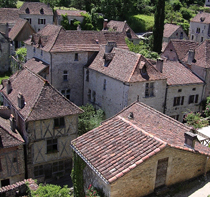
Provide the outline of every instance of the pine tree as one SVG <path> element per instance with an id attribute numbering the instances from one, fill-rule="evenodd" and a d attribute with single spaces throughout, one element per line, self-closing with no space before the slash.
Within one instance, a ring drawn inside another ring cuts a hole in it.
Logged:
<path id="1" fill-rule="evenodd" d="M 165 11 L 165 0 L 156 0 L 155 13 L 155 22 L 153 30 L 153 51 L 158 52 L 156 53 L 161 53 L 162 45 L 163 32 L 164 28 Z"/>

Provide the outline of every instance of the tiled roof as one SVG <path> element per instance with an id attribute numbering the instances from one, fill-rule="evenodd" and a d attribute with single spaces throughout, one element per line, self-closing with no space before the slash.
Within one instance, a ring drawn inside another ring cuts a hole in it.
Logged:
<path id="1" fill-rule="evenodd" d="M 194 60 L 195 58 L 196 62 L 191 64 L 194 65 L 192 64 L 196 65 L 199 65 L 199 67 L 208 68 L 210 68 L 210 40 L 205 40 L 205 41 L 200 44 L 200 45 L 195 48 L 195 53 Z M 187 62 L 188 58 L 188 53 L 187 53 L 184 59 L 185 62 Z"/>
<path id="2" fill-rule="evenodd" d="M 38 15 L 52 15 L 53 17 L 53 12 L 51 7 L 43 3 L 39 2 L 24 2 L 22 6 L 20 7 L 19 14 L 27 14 L 26 11 L 27 7 L 29 10 L 29 14 Z M 40 13 L 40 10 L 43 9 L 43 14 Z"/>
<path id="3" fill-rule="evenodd" d="M 142 55 L 131 52 L 127 50 L 116 48 L 112 48 L 114 49 L 110 52 L 115 55 L 114 56 L 112 60 L 108 65 L 109 66 L 104 66 L 105 64 L 104 53 L 105 55 L 105 47 L 103 46 L 102 45 L 98 54 L 92 63 L 88 68 L 97 71 L 115 79 L 125 82 L 133 82 L 153 80 L 157 80 L 166 79 L 166 77 L 162 74 L 147 61 Z M 142 75 L 140 71 L 140 64 L 145 63 L 147 73 L 146 75 Z"/>
<path id="4" fill-rule="evenodd" d="M 32 36 L 32 40 L 35 47 L 39 47 L 39 42 L 43 50 L 53 52 L 58 52 L 81 51 L 99 51 L 99 48 L 100 44 L 106 45 L 108 41 L 109 42 L 116 42 L 118 47 L 128 49 L 128 48 L 125 42 L 125 37 L 123 33 L 113 32 L 91 31 L 68 31 L 64 29 L 60 26 L 52 25 L 49 24 L 46 26 L 40 31 Z M 25 42 L 25 43 L 29 45 L 31 45 L 31 41 L 30 39 Z"/>
<path id="5" fill-rule="evenodd" d="M 15 8 L 0 8 L 0 23 L 15 23 L 16 21 L 19 17 L 19 12 L 18 14 L 19 9 Z"/>
<path id="6" fill-rule="evenodd" d="M 107 183 L 111 183 L 121 177 L 140 164 L 162 150 L 167 146 L 178 149 L 206 155 L 210 155 L 210 149 L 196 142 L 195 149 L 188 148 L 185 144 L 184 133 L 190 131 L 191 129 L 183 124 L 142 103 L 135 102 L 112 118 L 107 120 L 100 126 L 77 138 L 71 142 L 71 146 L 88 165 Z M 133 113 L 133 118 L 127 118 L 132 111 Z"/>
<path id="7" fill-rule="evenodd" d="M 180 28 L 180 26 L 179 25 L 171 24 L 165 24 L 164 26 L 164 30 L 163 37 L 170 37 L 174 32 Z"/>
<path id="8" fill-rule="evenodd" d="M 10 125 L 10 121 L 2 118 L 0 116 L 0 148 L 6 148 L 16 146 L 20 146 L 18 145 L 24 144 L 24 141 L 20 134 L 19 134 L 17 130 L 14 131 L 14 133 L 11 129 Z"/>
<path id="9" fill-rule="evenodd" d="M 107 26 L 109 30 L 112 30 L 118 32 L 122 32 L 126 33 L 126 30 L 129 29 L 130 29 L 131 37 L 134 38 L 138 38 L 138 37 L 134 32 L 129 26 L 126 21 L 116 21 L 112 20 L 108 22 Z"/>
<path id="10" fill-rule="evenodd" d="M 13 106 L 19 113 L 25 121 L 29 121 L 47 119 L 82 113 L 82 110 L 74 104 L 67 99 L 59 92 L 53 87 L 45 80 L 28 69 L 24 68 L 23 70 L 18 72 L 12 76 L 10 78 L 11 85 L 12 89 L 11 93 L 7 94 L 6 87 L 4 87 L 2 91 L 4 95 L 10 102 Z M 18 107 L 18 101 L 17 97 L 20 92 L 23 96 L 24 100 L 24 106 L 22 109 Z"/>
<path id="11" fill-rule="evenodd" d="M 29 45 L 33 44 L 35 48 L 36 47 L 40 47 L 45 51 L 50 51 L 53 46 L 60 31 L 62 27 L 60 26 L 48 24 L 49 25 L 47 25 L 37 33 L 35 33 L 32 35 L 32 39 L 28 39 L 25 43 Z"/>
<path id="12" fill-rule="evenodd" d="M 28 21 L 24 19 L 18 18 L 15 24 L 12 28 L 10 32 L 9 33 L 9 37 L 11 40 L 15 40 L 15 39 L 20 32 Z"/>
<path id="13" fill-rule="evenodd" d="M 163 66 L 163 74 L 166 76 L 167 80 L 167 84 L 170 85 L 181 85 L 188 84 L 203 83 L 203 81 L 201 80 L 195 75 L 187 68 L 177 61 L 173 61 L 167 60 L 168 61 L 164 61 Z"/>
<path id="14" fill-rule="evenodd" d="M 194 18 L 189 21 L 191 22 L 195 22 L 209 24 L 210 22 L 210 13 L 202 12 L 203 13 L 198 13 Z"/>
<path id="15" fill-rule="evenodd" d="M 38 74 L 42 71 L 48 67 L 49 67 L 49 64 L 46 63 L 41 60 L 36 58 L 33 58 L 29 60 L 24 64 L 24 67 L 26 67 L 33 72 L 37 74 Z"/>
<path id="16" fill-rule="evenodd" d="M 58 10 L 60 9 L 56 10 L 57 15 L 63 15 L 67 14 L 67 16 L 77 16 L 81 17 L 81 14 L 82 12 L 85 13 L 87 12 L 83 10 Z"/>
<path id="17" fill-rule="evenodd" d="M 199 45 L 199 43 L 189 40 L 181 40 L 177 39 L 173 39 L 169 42 L 171 42 L 175 50 L 179 60 L 182 60 L 186 55 L 190 49 L 194 49 L 195 47 Z"/>

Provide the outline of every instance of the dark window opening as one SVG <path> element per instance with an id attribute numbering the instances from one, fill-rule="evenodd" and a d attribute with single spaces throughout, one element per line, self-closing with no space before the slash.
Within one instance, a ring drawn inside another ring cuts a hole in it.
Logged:
<path id="1" fill-rule="evenodd" d="M 38 24 L 46 24 L 46 19 L 38 19 Z"/>
<path id="2" fill-rule="evenodd" d="M 54 128 L 66 127 L 65 126 L 65 122 L 64 117 L 60 117 L 62 118 L 58 118 L 54 119 Z"/>
<path id="3" fill-rule="evenodd" d="M 41 166 L 35 166 L 34 169 L 34 176 L 37 177 L 45 175 L 44 174 L 43 165 L 39 165 Z"/>
<path id="4" fill-rule="evenodd" d="M 40 10 L 40 14 L 44 14 L 44 11 L 42 7 Z"/>
<path id="5" fill-rule="evenodd" d="M 63 73 L 63 81 L 68 81 L 68 71 L 64 70 Z"/>
<path id="6" fill-rule="evenodd" d="M 78 53 L 75 53 L 75 56 L 74 61 L 78 61 Z"/>
<path id="7" fill-rule="evenodd" d="M 52 140 L 47 140 L 47 154 L 57 152 L 58 150 L 58 146 L 57 148 L 58 143 L 57 145 L 57 139 L 50 139 Z"/>
<path id="8" fill-rule="evenodd" d="M 89 70 L 86 70 L 86 81 L 89 81 Z"/>
<path id="9" fill-rule="evenodd" d="M 10 180 L 8 179 L 3 179 L 5 180 L 1 180 L 1 186 L 4 187 L 5 186 L 10 185 Z"/>
<path id="10" fill-rule="evenodd" d="M 89 88 L 88 93 L 88 100 L 91 101 L 91 90 Z"/>
<path id="11" fill-rule="evenodd" d="M 29 8 L 26 8 L 25 12 L 27 13 L 25 14 L 30 14 L 30 12 Z"/>
<path id="12" fill-rule="evenodd" d="M 106 90 L 106 84 L 107 86 L 106 82 L 106 79 L 104 79 L 103 88 L 103 90 Z"/>
<path id="13" fill-rule="evenodd" d="M 184 103 L 184 96 L 180 97 L 174 97 L 174 99 L 173 106 L 177 106 L 185 104 Z"/>
<path id="14" fill-rule="evenodd" d="M 153 97 L 154 95 L 154 83 L 146 83 L 145 88 L 145 97 Z"/>
<path id="15" fill-rule="evenodd" d="M 189 104 L 194 103 L 198 103 L 199 95 L 198 94 L 196 95 L 190 95 L 189 98 Z"/>

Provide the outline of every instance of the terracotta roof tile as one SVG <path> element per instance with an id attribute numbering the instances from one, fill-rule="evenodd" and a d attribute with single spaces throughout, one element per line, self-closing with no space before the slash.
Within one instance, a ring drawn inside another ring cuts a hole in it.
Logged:
<path id="1" fill-rule="evenodd" d="M 108 76 L 119 80 L 125 82 L 136 82 L 140 81 L 157 80 L 166 79 L 166 77 L 161 73 L 147 61 L 147 59 L 142 56 L 142 55 L 131 52 L 127 50 L 116 48 L 114 48 L 111 52 L 111 53 L 113 57 L 112 61 L 107 65 L 109 66 L 105 66 L 106 62 L 104 58 L 105 51 L 105 47 L 103 46 L 102 45 L 98 54 L 92 63 L 89 67 L 89 69 L 95 70 Z M 141 73 L 139 68 L 141 64 L 145 65 L 147 69 L 147 74 L 143 75 Z"/>
<path id="2" fill-rule="evenodd" d="M 52 15 L 53 17 L 53 12 L 51 7 L 43 3 L 39 2 L 24 2 L 22 6 L 20 7 L 19 14 L 27 14 L 26 11 L 27 7 L 29 10 L 29 14 L 38 15 Z M 43 9 L 43 14 L 39 11 L 42 9 Z"/>
<path id="3" fill-rule="evenodd" d="M 164 30 L 163 37 L 169 37 L 177 30 L 181 27 L 181 26 L 173 24 L 165 24 L 164 26 Z"/>
<path id="4" fill-rule="evenodd" d="M 48 67 L 49 67 L 49 64 L 46 63 L 41 60 L 40 60 L 36 58 L 33 58 L 29 60 L 24 64 L 24 67 L 26 67 L 33 72 L 37 74 L 38 74 L 42 71 Z"/>
<path id="5" fill-rule="evenodd" d="M 190 149 L 184 145 L 185 140 L 184 137 L 184 133 L 191 130 L 191 128 L 171 118 L 144 104 L 136 102 L 126 108 L 115 116 L 107 120 L 100 126 L 79 137 L 71 142 L 71 146 L 100 177 L 107 183 L 111 183 L 130 171 L 137 166 L 163 149 L 167 146 L 176 146 L 176 148 L 187 151 L 210 155 L 210 149 L 196 142 L 195 149 Z M 131 111 L 134 115 L 134 119 L 129 119 L 128 116 Z"/>
<path id="6" fill-rule="evenodd" d="M 81 13 L 88 13 L 86 11 L 82 10 L 59 10 L 59 9 L 55 11 L 57 14 L 58 15 L 63 15 L 67 14 L 67 16 L 81 16 Z"/>
<path id="7" fill-rule="evenodd" d="M 20 146 L 18 145 L 24 144 L 24 140 L 23 139 L 17 130 L 14 131 L 14 133 L 11 129 L 10 125 L 10 121 L 2 118 L 0 116 L 0 148 L 5 148 L 11 147 L 14 146 Z M 2 144 L 2 147 L 1 146 Z"/>
<path id="8" fill-rule="evenodd" d="M 20 114 L 25 121 L 48 119 L 53 118 L 82 113 L 82 110 L 63 96 L 63 95 L 54 88 L 45 80 L 31 71 L 26 68 L 22 69 L 24 70 L 18 72 L 12 76 L 10 78 L 12 89 L 11 93 L 7 94 L 6 87 L 4 87 L 2 91 L 4 95 L 10 102 L 14 107 Z M 22 109 L 18 107 L 18 101 L 17 97 L 20 92 L 23 96 L 25 103 L 24 107 Z"/>
<path id="9" fill-rule="evenodd" d="M 0 8 L 0 23 L 15 23 L 18 18 L 19 20 L 19 12 L 18 14 L 19 9 L 15 8 Z"/>
<path id="10" fill-rule="evenodd" d="M 176 61 L 172 61 L 166 60 L 168 61 L 164 61 L 163 66 L 163 74 L 166 76 L 167 80 L 167 84 L 170 85 L 181 85 L 188 84 L 203 83 L 203 81 L 201 80 L 195 75 L 187 68 L 180 63 L 181 62 Z"/>
<path id="11" fill-rule="evenodd" d="M 210 22 L 210 13 L 202 12 L 203 13 L 198 13 L 194 18 L 189 21 L 191 22 L 195 22 L 209 24 Z"/>

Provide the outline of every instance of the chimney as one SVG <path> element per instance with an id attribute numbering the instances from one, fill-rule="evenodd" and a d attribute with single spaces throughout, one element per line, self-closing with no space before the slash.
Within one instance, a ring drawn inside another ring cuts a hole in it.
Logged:
<path id="1" fill-rule="evenodd" d="M 21 110 L 23 108 L 25 104 L 23 95 L 19 92 L 18 97 L 18 106 Z"/>
<path id="2" fill-rule="evenodd" d="M 189 147 L 190 148 L 194 149 L 195 145 L 195 141 L 197 140 L 197 135 L 191 132 L 186 132 L 184 133 L 185 139 L 185 145 Z"/>
<path id="3" fill-rule="evenodd" d="M 157 60 L 156 67 L 162 74 L 163 66 L 163 59 L 159 58 Z"/>
<path id="4" fill-rule="evenodd" d="M 10 94 L 12 90 L 12 86 L 10 80 L 9 81 L 8 79 L 7 84 L 6 86 L 7 94 Z"/>
<path id="5" fill-rule="evenodd" d="M 14 117 L 12 113 L 10 116 L 10 120 L 9 118 L 10 122 L 10 126 L 12 131 L 15 132 L 16 126 L 16 122 Z"/>
<path id="6" fill-rule="evenodd" d="M 194 55 L 195 57 L 195 50 L 191 49 L 190 49 L 188 53 L 188 59 L 187 63 L 190 64 L 193 62 L 195 62 Z"/>
<path id="7" fill-rule="evenodd" d="M 103 26 L 103 30 L 108 30 L 107 23 L 108 23 L 108 19 L 104 19 Z"/>
<path id="8" fill-rule="evenodd" d="M 5 34 L 6 38 L 9 38 L 9 27 L 8 23 L 6 23 L 6 27 Z"/>

